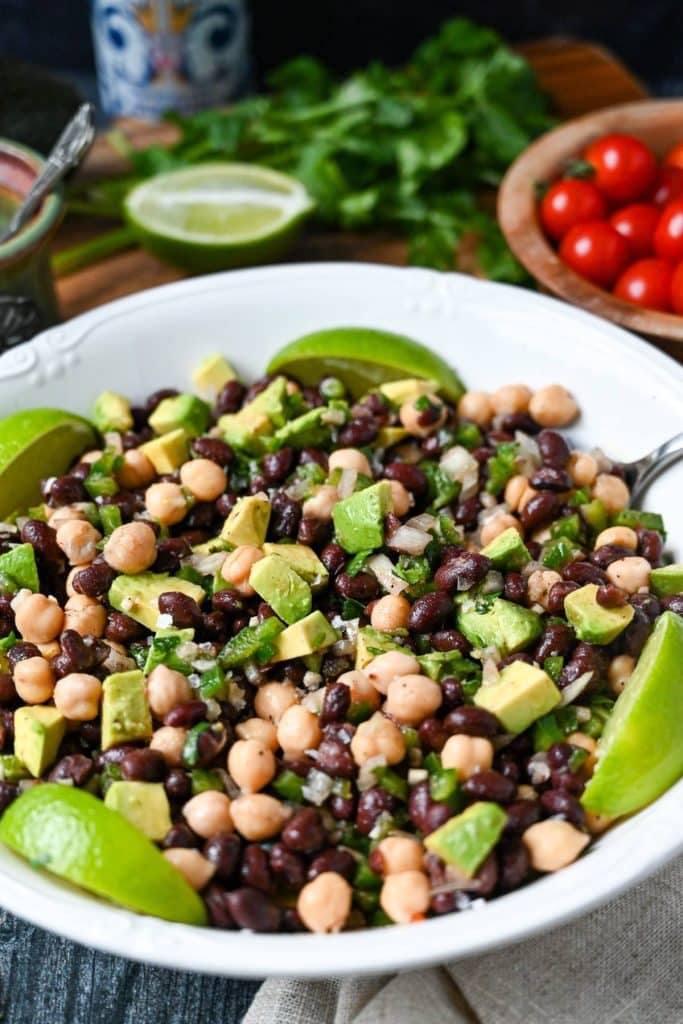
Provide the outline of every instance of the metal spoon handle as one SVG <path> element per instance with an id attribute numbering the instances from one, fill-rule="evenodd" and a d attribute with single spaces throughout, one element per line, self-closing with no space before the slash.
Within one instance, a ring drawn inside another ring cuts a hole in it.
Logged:
<path id="1" fill-rule="evenodd" d="M 683 432 L 666 441 L 652 452 L 635 462 L 624 466 L 627 478 L 631 484 L 631 501 L 634 506 L 644 492 L 661 472 L 683 457 Z"/>
<path id="2" fill-rule="evenodd" d="M 45 197 L 72 167 L 76 165 L 92 143 L 95 132 L 93 118 L 93 105 L 84 102 L 63 130 L 49 155 L 41 173 L 12 217 L 5 231 L 0 236 L 1 243 L 17 233 L 33 214 Z"/>

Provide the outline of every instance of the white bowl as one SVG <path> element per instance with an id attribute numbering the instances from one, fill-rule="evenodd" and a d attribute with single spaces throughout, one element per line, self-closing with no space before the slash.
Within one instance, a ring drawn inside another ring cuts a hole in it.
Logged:
<path id="1" fill-rule="evenodd" d="M 537 386 L 560 381 L 578 395 L 584 414 L 571 435 L 581 444 L 600 444 L 611 456 L 628 459 L 640 456 L 682 428 L 683 369 L 671 360 L 615 326 L 569 306 L 530 292 L 453 274 L 352 264 L 290 266 L 235 272 L 173 284 L 118 301 L 54 329 L 0 358 L 0 414 L 28 406 L 54 405 L 87 413 L 97 392 L 110 387 L 138 399 L 162 386 L 188 387 L 190 370 L 202 354 L 221 349 L 249 379 L 262 373 L 270 355 L 284 343 L 308 331 L 344 324 L 365 325 L 403 332 L 425 342 L 451 361 L 471 387 L 489 389 L 514 380 Z M 604 836 L 575 865 L 476 909 L 412 925 L 334 935 L 263 935 L 192 928 L 141 916 L 108 905 L 33 869 L 6 849 L 0 849 L 0 903 L 23 918 L 86 945 L 169 967 L 245 977 L 273 975 L 323 977 L 384 971 L 455 959 L 510 943 L 584 913 L 655 870 L 683 849 L 683 780 L 652 805 Z M 683 489 L 683 465 L 662 476 L 650 492 L 646 506 L 666 515 L 673 551 L 683 549 L 680 500 Z"/>

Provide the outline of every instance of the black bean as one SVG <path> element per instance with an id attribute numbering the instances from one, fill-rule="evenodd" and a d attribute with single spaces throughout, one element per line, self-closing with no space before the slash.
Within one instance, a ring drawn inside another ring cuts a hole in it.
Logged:
<path id="1" fill-rule="evenodd" d="M 216 501 L 215 506 L 217 515 L 223 517 L 227 517 L 236 504 L 238 495 L 232 493 L 223 493 Z"/>
<path id="2" fill-rule="evenodd" d="M 439 458 L 443 450 L 443 446 L 439 438 L 438 434 L 432 434 L 421 442 L 420 447 L 425 456 L 431 459 Z"/>
<path id="3" fill-rule="evenodd" d="M 309 853 L 317 852 L 325 844 L 326 834 L 319 811 L 312 808 L 303 808 L 295 812 L 282 830 L 282 842 L 290 849 L 298 852 Z"/>
<path id="4" fill-rule="evenodd" d="M 206 720 L 207 708 L 205 704 L 202 700 L 190 700 L 177 705 L 168 712 L 164 717 L 164 725 L 185 728 L 190 728 L 202 721 Z"/>
<path id="5" fill-rule="evenodd" d="M 215 641 L 221 645 L 225 643 L 229 635 L 229 625 L 226 616 L 221 611 L 213 611 L 202 614 L 201 623 L 197 635 L 197 639 L 201 641 Z"/>
<path id="6" fill-rule="evenodd" d="M 352 577 L 347 572 L 341 572 L 334 578 L 334 588 L 340 596 L 365 603 L 377 597 L 379 593 L 379 585 L 375 576 L 371 573 L 361 572 Z"/>
<path id="7" fill-rule="evenodd" d="M 520 661 L 532 665 L 534 660 L 531 655 L 524 652 L 515 652 L 498 661 L 498 668 L 501 669 L 518 661 Z"/>
<path id="8" fill-rule="evenodd" d="M 462 786 L 463 791 L 471 798 L 477 800 L 485 800 L 503 804 L 511 802 L 514 798 L 516 793 L 516 786 L 514 782 L 499 772 L 493 769 L 484 769 L 473 773 L 464 782 Z"/>
<path id="9" fill-rule="evenodd" d="M 507 600 L 517 604 L 525 603 L 527 596 L 527 583 L 525 578 L 521 573 L 515 572 L 508 572 L 505 577 L 503 597 Z"/>
<path id="10" fill-rule="evenodd" d="M 237 927 L 230 912 L 228 899 L 229 893 L 217 885 L 213 884 L 204 892 L 204 900 L 209 916 L 211 924 L 217 928 L 233 930 Z"/>
<path id="11" fill-rule="evenodd" d="M 608 583 L 599 586 L 596 592 L 596 600 L 598 604 L 604 607 L 621 607 L 628 603 L 628 593 L 617 586 Z"/>
<path id="12" fill-rule="evenodd" d="M 157 390 L 148 396 L 145 402 L 144 408 L 148 417 L 152 414 L 161 402 L 165 399 L 177 396 L 179 392 L 175 389 L 171 388 L 163 388 Z"/>
<path id="13" fill-rule="evenodd" d="M 347 881 L 352 882 L 355 874 L 356 866 L 356 860 L 348 850 L 335 848 L 330 848 L 323 851 L 315 857 L 308 868 L 307 877 L 309 882 L 322 873 L 331 871 L 343 876 Z"/>
<path id="14" fill-rule="evenodd" d="M 89 500 L 89 496 L 82 483 L 78 478 L 67 475 L 55 478 L 52 483 L 49 490 L 49 503 L 53 506 L 61 506 L 68 505 Z"/>
<path id="15" fill-rule="evenodd" d="M 2 813 L 13 801 L 19 794 L 18 787 L 11 783 L 4 781 L 0 781 L 0 813 Z"/>
<path id="16" fill-rule="evenodd" d="M 105 629 L 105 635 L 107 639 L 121 644 L 126 646 L 143 636 L 145 631 L 143 627 L 133 619 L 123 613 L 116 611 L 111 611 L 107 618 Z"/>
<path id="17" fill-rule="evenodd" d="M 222 387 L 217 396 L 214 407 L 215 416 L 237 412 L 241 408 L 245 393 L 245 388 L 238 380 L 234 379 L 229 381 Z"/>
<path id="18" fill-rule="evenodd" d="M 162 841 L 162 848 L 166 849 L 171 848 L 195 848 L 200 844 L 197 835 L 183 822 L 173 825 Z"/>
<path id="19" fill-rule="evenodd" d="M 347 713 L 351 703 L 349 687 L 343 684 L 343 683 L 330 683 L 326 688 L 322 709 L 319 717 L 320 723 L 324 725 L 332 722 L 343 721 Z"/>
<path id="20" fill-rule="evenodd" d="M 0 673 L 0 704 L 7 704 L 12 703 L 18 698 L 12 677 L 9 673 Z"/>
<path id="21" fill-rule="evenodd" d="M 506 834 L 511 833 L 520 833 L 524 831 L 533 824 L 540 820 L 541 812 L 541 808 L 538 800 L 524 800 L 520 799 L 509 803 L 505 808 L 508 819 L 505 828 Z"/>
<path id="22" fill-rule="evenodd" d="M 531 436 L 537 435 L 539 431 L 539 426 L 527 413 L 506 413 L 499 417 L 500 426 L 502 430 L 514 435 L 515 431 L 520 431 Z"/>
<path id="23" fill-rule="evenodd" d="M 632 607 L 641 611 L 647 617 L 650 622 L 654 622 L 661 613 L 662 607 L 658 598 L 653 594 L 648 593 L 646 594 L 632 594 L 628 600 Z"/>
<path id="24" fill-rule="evenodd" d="M 76 786 L 82 786 L 89 780 L 94 771 L 94 763 L 92 759 L 81 754 L 71 754 L 60 759 L 52 769 L 49 775 L 49 781 L 54 782 L 71 781 Z"/>
<path id="25" fill-rule="evenodd" d="M 531 867 L 529 854 L 523 842 L 516 840 L 508 840 L 501 845 L 497 852 L 498 868 L 498 887 L 503 892 L 509 892 L 521 886 L 527 877 Z"/>
<path id="26" fill-rule="evenodd" d="M 107 495 L 101 499 L 102 505 L 119 507 L 123 522 L 132 520 L 135 513 L 141 511 L 144 507 L 144 503 L 143 499 L 128 491 L 123 490 L 113 495 Z M 154 528 L 155 524 L 150 520 L 147 525 Z"/>
<path id="27" fill-rule="evenodd" d="M 214 592 L 212 599 L 212 604 L 213 608 L 220 611 L 226 615 L 233 616 L 244 611 L 244 603 L 234 590 L 226 589 Z"/>
<path id="28" fill-rule="evenodd" d="M 231 916 L 238 926 L 256 932 L 264 933 L 277 931 L 280 923 L 280 910 L 268 900 L 264 894 L 257 889 L 246 887 L 242 887 L 226 894 L 226 901 Z"/>
<path id="29" fill-rule="evenodd" d="M 663 549 L 663 543 L 662 538 L 658 531 L 637 528 L 636 532 L 638 537 L 638 554 L 645 558 L 653 567 L 657 567 L 661 564 Z"/>
<path id="30" fill-rule="evenodd" d="M 19 662 L 30 658 L 42 656 L 40 650 L 34 643 L 26 641 L 20 641 L 12 646 L 7 653 L 7 658 L 10 666 L 13 670 Z"/>
<path id="31" fill-rule="evenodd" d="M 166 763 L 160 751 L 151 748 L 131 749 L 123 758 L 120 765 L 123 780 L 130 781 L 161 782 L 166 774 Z"/>
<path id="32" fill-rule="evenodd" d="M 666 596 L 661 599 L 661 605 L 663 609 L 668 610 L 683 617 L 683 594 L 678 594 L 676 595 L 670 595 Z"/>
<path id="33" fill-rule="evenodd" d="M 467 529 L 473 529 L 477 524 L 480 507 L 480 500 L 478 494 L 458 504 L 455 509 L 454 516 L 456 524 L 463 526 Z"/>
<path id="34" fill-rule="evenodd" d="M 275 452 L 267 453 L 262 460 L 262 472 L 266 482 L 270 485 L 274 485 L 283 481 L 289 473 L 293 464 L 294 456 L 294 450 L 290 447 L 284 447 Z"/>
<path id="35" fill-rule="evenodd" d="M 469 705 L 463 705 L 455 708 L 447 714 L 444 720 L 444 725 L 450 734 L 464 734 L 472 736 L 489 737 L 495 736 L 499 729 L 498 720 L 487 710 Z"/>
<path id="36" fill-rule="evenodd" d="M 242 845 L 238 836 L 233 833 L 216 833 L 207 839 L 203 848 L 203 854 L 216 869 L 215 874 L 216 879 L 223 882 L 231 882 L 235 877 L 240 861 Z"/>
<path id="37" fill-rule="evenodd" d="M 311 517 L 303 516 L 300 521 L 298 526 L 297 539 L 300 543 L 313 547 L 320 547 L 326 544 L 331 534 L 331 527 L 329 523 L 325 521 Z"/>
<path id="38" fill-rule="evenodd" d="M 373 418 L 367 417 L 350 420 L 343 429 L 339 432 L 339 443 L 341 447 L 359 447 L 370 444 L 376 437 L 379 429 L 377 421 Z"/>
<path id="39" fill-rule="evenodd" d="M 498 882 L 498 865 L 495 853 L 490 853 L 478 870 L 473 879 L 476 884 L 475 891 L 479 897 L 486 897 L 492 894 Z"/>
<path id="40" fill-rule="evenodd" d="M 560 816 L 578 827 L 582 827 L 585 823 L 585 812 L 577 799 L 564 789 L 549 789 L 540 795 L 540 802 L 545 812 L 552 816 Z"/>
<path id="41" fill-rule="evenodd" d="M 519 783 L 520 773 L 519 766 L 513 757 L 505 751 L 498 755 L 494 761 L 494 767 L 507 778 L 516 783 Z"/>
<path id="42" fill-rule="evenodd" d="M 602 569 L 595 565 L 585 561 L 575 561 L 565 566 L 562 570 L 562 576 L 564 580 L 578 583 L 582 586 L 586 584 L 595 584 L 599 586 L 608 582 L 608 578 Z"/>
<path id="43" fill-rule="evenodd" d="M 416 600 L 412 606 L 408 618 L 408 627 L 411 632 L 422 633 L 429 633 L 439 629 L 453 612 L 453 600 L 446 591 L 436 591 L 424 595 Z"/>
<path id="44" fill-rule="evenodd" d="M 567 767 L 570 763 L 574 754 L 574 747 L 568 742 L 561 741 L 551 745 L 547 752 L 547 762 L 552 769 L 562 769 Z"/>
<path id="45" fill-rule="evenodd" d="M 544 464 L 561 470 L 564 469 L 570 457 L 570 450 L 563 436 L 555 431 L 546 429 L 540 431 L 536 438 Z M 569 486 L 571 488 L 571 480 Z"/>
<path id="46" fill-rule="evenodd" d="M 339 795 L 333 794 L 328 801 L 328 808 L 331 814 L 336 820 L 347 821 L 351 820 L 355 816 L 356 808 L 356 804 L 353 797 L 344 797 Z"/>
<path id="47" fill-rule="evenodd" d="M 211 763 L 225 748 L 228 742 L 228 730 L 232 731 L 229 725 L 227 727 L 221 723 L 217 723 L 210 728 L 200 733 L 197 739 L 197 761 L 195 767 L 200 768 L 208 767 Z"/>
<path id="48" fill-rule="evenodd" d="M 633 555 L 632 550 L 616 545 L 603 545 L 590 553 L 589 558 L 591 562 L 599 568 L 604 570 L 613 562 Z"/>
<path id="49" fill-rule="evenodd" d="M 449 734 L 444 726 L 442 721 L 436 718 L 426 718 L 420 725 L 418 731 L 421 746 L 425 749 L 432 751 L 439 752 L 442 750 L 448 738 Z"/>
<path id="50" fill-rule="evenodd" d="M 368 835 L 374 827 L 378 817 L 385 812 L 392 814 L 396 809 L 398 800 L 380 786 L 373 786 L 364 791 L 359 797 L 356 815 L 356 828 L 363 835 Z"/>
<path id="51" fill-rule="evenodd" d="M 396 481 L 400 483 L 410 492 L 415 495 L 422 495 L 426 492 L 428 484 L 426 474 L 416 466 L 405 463 L 395 461 L 386 464 L 383 476 L 387 479 Z"/>
<path id="52" fill-rule="evenodd" d="M 425 834 L 433 831 L 451 817 L 453 813 L 446 804 L 433 801 L 430 794 L 429 782 L 424 781 L 411 788 L 408 804 L 408 811 L 411 822 L 417 829 Z"/>
<path id="53" fill-rule="evenodd" d="M 467 657 L 471 650 L 471 645 L 467 639 L 456 629 L 452 628 L 438 631 L 432 634 L 430 640 L 432 649 L 441 652 L 454 651 L 458 651 Z"/>
<path id="54" fill-rule="evenodd" d="M 571 593 L 579 589 L 579 583 L 564 581 L 555 583 L 548 592 L 547 603 L 547 609 L 550 614 L 555 615 L 564 615 L 564 599 Z"/>
<path id="55" fill-rule="evenodd" d="M 115 573 L 106 562 L 95 560 L 89 565 L 75 573 L 72 582 L 73 588 L 77 593 L 94 598 L 106 595 L 114 579 Z"/>
<path id="56" fill-rule="evenodd" d="M 273 889 L 273 882 L 270 872 L 268 853 L 258 844 L 248 844 L 243 851 L 240 873 L 241 882 L 246 886 L 252 887 L 268 894 Z"/>
<path id="57" fill-rule="evenodd" d="M 531 498 L 519 512 L 519 517 L 525 530 L 531 532 L 548 523 L 555 518 L 559 505 L 557 495 L 549 491 L 542 491 Z"/>
<path id="58" fill-rule="evenodd" d="M 269 857 L 270 869 L 275 877 L 288 888 L 297 892 L 302 888 L 306 880 L 306 867 L 303 858 L 298 854 L 289 849 L 282 843 L 277 843 L 271 848 Z"/>
<path id="59" fill-rule="evenodd" d="M 552 772 L 550 781 L 553 789 L 566 791 L 575 794 L 580 795 L 583 791 L 585 787 L 585 779 L 582 771 L 572 771 L 567 768 L 565 769 L 559 769 Z"/>
<path id="60" fill-rule="evenodd" d="M 344 551 L 341 546 L 335 543 L 329 543 L 322 551 L 320 555 L 320 559 L 331 576 L 333 576 L 342 569 L 346 561 L 346 556 Z"/>
<path id="61" fill-rule="evenodd" d="M 192 508 L 185 519 L 183 524 L 184 536 L 187 537 L 187 532 L 194 530 L 211 531 L 215 515 L 215 507 L 214 503 L 206 502 L 197 502 Z"/>
<path id="62" fill-rule="evenodd" d="M 635 660 L 639 657 L 652 630 L 652 625 L 647 615 L 640 608 L 636 608 L 634 616 L 629 625 L 623 633 L 620 638 L 624 653 L 631 655 Z"/>
<path id="63" fill-rule="evenodd" d="M 463 551 L 458 553 L 439 567 L 435 574 L 435 583 L 440 590 L 450 593 L 467 590 L 478 583 L 484 578 L 491 567 L 491 561 L 486 556 L 473 552 Z"/>
<path id="64" fill-rule="evenodd" d="M 572 482 L 570 477 L 566 470 L 560 469 L 549 465 L 545 465 L 533 473 L 529 480 L 530 486 L 540 491 L 547 491 L 556 492 L 569 491 L 572 487 Z"/>
<path id="65" fill-rule="evenodd" d="M 24 521 L 20 532 L 21 540 L 32 545 L 37 555 L 46 562 L 59 564 L 64 561 L 64 554 L 56 542 L 56 532 L 48 524 L 38 520 L 29 520 Z"/>
<path id="66" fill-rule="evenodd" d="M 173 768 L 168 773 L 164 782 L 164 787 L 169 800 L 176 801 L 185 801 L 191 796 L 192 790 L 192 783 L 190 774 L 183 769 L 177 768 Z"/>
<path id="67" fill-rule="evenodd" d="M 329 460 L 327 454 L 321 450 L 310 447 L 304 447 L 299 454 L 299 465 L 305 465 L 311 463 L 319 465 L 327 474 L 329 466 Z"/>
<path id="68" fill-rule="evenodd" d="M 464 695 L 462 685 L 459 680 L 451 677 L 447 677 L 441 682 L 442 698 L 441 712 L 448 712 L 460 706 L 464 703 Z"/>
<path id="69" fill-rule="evenodd" d="M 204 437 L 194 438 L 192 445 L 193 453 L 199 457 L 207 459 L 222 467 L 228 467 L 234 460 L 234 452 L 230 445 L 218 438 L 209 437 Z"/>
<path id="70" fill-rule="evenodd" d="M 8 596 L 0 596 L 0 638 L 8 637 L 13 630 L 15 623 L 14 612 L 11 606 L 11 598 Z"/>
<path id="71" fill-rule="evenodd" d="M 534 653 L 534 660 L 542 665 L 544 660 L 549 657 L 564 656 L 570 649 L 574 640 L 574 635 L 571 627 L 561 624 L 548 625 L 542 634 Z"/>
<path id="72" fill-rule="evenodd" d="M 161 614 L 166 614 L 171 616 L 174 627 L 180 629 L 197 627 L 201 621 L 201 611 L 196 601 L 187 595 L 180 592 L 170 591 L 161 594 L 158 599 L 158 609 Z"/>

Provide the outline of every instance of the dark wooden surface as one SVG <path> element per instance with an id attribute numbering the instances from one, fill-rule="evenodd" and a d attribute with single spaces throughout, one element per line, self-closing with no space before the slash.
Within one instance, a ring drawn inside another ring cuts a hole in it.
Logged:
<path id="1" fill-rule="evenodd" d="M 105 955 L 56 937 L 0 912 L 0 1021 L 4 1024 L 239 1024 L 259 984 L 164 970 Z M 601 48 L 571 41 L 545 40 L 522 47 L 564 118 L 644 96 L 644 89 L 624 67 Z M 93 268 L 62 280 L 58 288 L 64 316 L 70 317 L 109 300 L 181 277 L 178 273 L 137 249 L 112 258 Z M 301 260 L 359 259 L 390 263 L 403 263 L 404 248 L 397 240 L 378 236 L 319 234 L 306 237 L 292 257 Z M 71 218 L 61 229 L 56 245 L 60 247 L 94 235 L 103 225 L 84 223 L 83 218 Z M 87 173 L 96 174 L 115 168 L 115 156 L 102 139 L 91 154 Z M 141 144 L 158 136 L 159 130 L 135 126 L 131 134 Z"/>

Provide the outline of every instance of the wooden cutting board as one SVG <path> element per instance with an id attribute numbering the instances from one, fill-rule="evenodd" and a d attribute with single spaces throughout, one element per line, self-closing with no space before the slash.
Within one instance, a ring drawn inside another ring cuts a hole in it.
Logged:
<path id="1" fill-rule="evenodd" d="M 535 69 L 542 86 L 550 95 L 559 116 L 569 118 L 614 104 L 640 99 L 646 95 L 646 89 L 611 53 L 596 45 L 557 38 L 523 44 L 518 48 Z M 140 249 L 130 249 L 86 269 L 61 279 L 57 288 L 63 317 L 69 318 L 108 301 L 185 276 L 182 271 L 172 268 Z M 291 261 L 342 260 L 401 264 L 405 262 L 405 245 L 395 237 L 374 233 L 366 234 L 308 231 L 289 256 Z M 111 228 L 111 222 L 72 214 L 63 224 L 55 240 L 55 248 L 60 249 L 91 238 Z M 80 173 L 88 177 L 96 178 L 121 172 L 126 167 L 103 135 L 96 140 Z M 142 148 L 152 143 L 172 143 L 176 130 L 165 124 L 155 125 L 129 120 L 118 124 L 133 144 Z"/>

